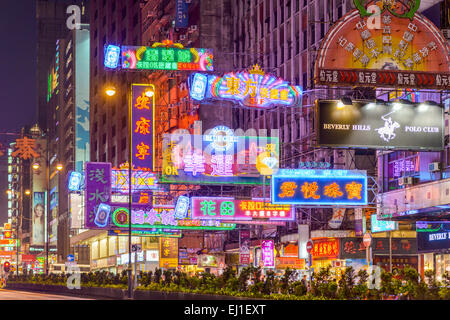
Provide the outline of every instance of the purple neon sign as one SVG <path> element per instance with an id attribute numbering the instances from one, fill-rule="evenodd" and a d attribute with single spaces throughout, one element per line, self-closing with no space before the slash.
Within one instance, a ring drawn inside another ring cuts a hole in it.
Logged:
<path id="1" fill-rule="evenodd" d="M 262 240 L 261 247 L 262 256 L 262 260 L 264 265 L 264 267 L 274 267 L 274 244 L 273 240 Z"/>
<path id="2" fill-rule="evenodd" d="M 86 192 L 85 197 L 85 228 L 90 229 L 96 229 L 103 228 L 106 224 L 107 221 L 99 221 L 110 218 L 107 214 L 100 214 L 103 212 L 97 212 L 100 204 L 106 204 L 110 202 L 111 192 L 111 163 L 101 163 L 87 162 L 85 165 L 86 174 L 85 179 Z M 99 214 L 101 215 L 96 218 L 95 216 Z"/>

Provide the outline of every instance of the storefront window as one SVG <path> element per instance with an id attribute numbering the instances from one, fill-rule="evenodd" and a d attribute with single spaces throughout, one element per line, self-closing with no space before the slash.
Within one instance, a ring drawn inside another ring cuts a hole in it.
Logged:
<path id="1" fill-rule="evenodd" d="M 116 249 L 117 243 L 117 237 L 109 237 L 109 243 L 108 252 L 108 256 L 112 256 L 117 255 L 117 247 Z"/>
<path id="2" fill-rule="evenodd" d="M 436 257 L 436 277 L 438 281 L 442 281 L 445 273 L 446 272 L 450 274 L 450 254 L 437 254 Z"/>
<path id="3" fill-rule="evenodd" d="M 108 241 L 105 237 L 105 239 L 100 240 L 99 248 L 100 254 L 100 258 L 104 258 L 107 257 L 108 249 Z"/>
<path id="4" fill-rule="evenodd" d="M 118 237 L 119 241 L 119 254 L 121 254 L 127 252 L 128 237 Z"/>
<path id="5" fill-rule="evenodd" d="M 98 241 L 96 241 L 92 243 L 91 250 L 91 256 L 93 260 L 98 259 L 99 255 L 98 248 L 98 243 L 99 245 Z"/>

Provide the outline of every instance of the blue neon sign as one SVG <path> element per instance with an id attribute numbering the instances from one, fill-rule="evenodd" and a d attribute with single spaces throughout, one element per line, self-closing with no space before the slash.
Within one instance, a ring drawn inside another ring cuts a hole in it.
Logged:
<path id="1" fill-rule="evenodd" d="M 202 101 L 205 97 L 208 80 L 207 76 L 203 74 L 197 73 L 195 73 L 193 77 L 193 78 L 190 89 L 190 94 L 191 98 L 195 100 Z"/>
<path id="2" fill-rule="evenodd" d="M 365 171 L 337 170 L 313 170 L 291 169 L 280 169 L 272 178 L 271 186 L 272 188 L 272 204 L 279 204 L 308 205 L 340 205 L 342 206 L 367 205 L 368 201 L 367 192 L 367 176 Z"/>
<path id="3" fill-rule="evenodd" d="M 70 173 L 68 181 L 68 190 L 71 191 L 76 192 L 81 190 L 82 176 L 82 174 L 74 171 Z"/>
<path id="4" fill-rule="evenodd" d="M 119 62 L 121 50 L 119 46 L 112 45 L 108 45 L 105 50 L 105 55 L 104 66 L 108 68 L 115 69 L 117 68 Z"/>

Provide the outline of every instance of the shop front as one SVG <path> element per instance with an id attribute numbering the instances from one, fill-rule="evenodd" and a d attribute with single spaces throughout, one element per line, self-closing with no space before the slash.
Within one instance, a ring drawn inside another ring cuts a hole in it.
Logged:
<path id="1" fill-rule="evenodd" d="M 450 221 L 417 221 L 416 224 L 418 250 L 423 256 L 423 270 L 421 270 L 422 277 L 425 271 L 435 271 L 437 280 L 442 281 L 445 273 L 450 274 Z"/>
<path id="2" fill-rule="evenodd" d="M 314 272 L 318 272 L 322 269 L 330 267 L 332 274 L 336 276 L 340 275 L 344 266 L 342 262 L 339 259 L 340 246 L 339 248 L 340 238 L 312 238 L 313 243 L 313 247 L 311 251 L 312 261 L 312 267 Z"/>

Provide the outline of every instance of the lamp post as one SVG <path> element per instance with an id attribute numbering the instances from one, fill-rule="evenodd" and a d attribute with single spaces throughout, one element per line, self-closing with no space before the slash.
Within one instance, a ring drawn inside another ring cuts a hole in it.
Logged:
<path id="1" fill-rule="evenodd" d="M 132 300 L 133 294 L 133 284 L 132 261 L 132 164 L 133 166 L 132 155 L 133 150 L 132 147 L 132 126 L 133 128 L 132 119 L 132 86 L 127 94 L 129 103 L 128 104 L 129 131 L 129 135 L 128 139 L 129 143 L 128 154 L 128 197 L 128 217 L 129 221 L 128 226 L 128 266 L 127 270 L 128 280 L 128 298 Z M 114 86 L 109 86 L 105 88 L 105 94 L 110 97 L 113 97 L 118 92 Z M 154 93 L 154 89 L 150 87 L 143 93 L 149 98 L 153 97 Z M 135 252 L 135 263 L 137 263 L 137 255 Z"/>

